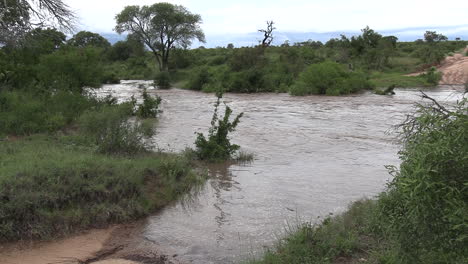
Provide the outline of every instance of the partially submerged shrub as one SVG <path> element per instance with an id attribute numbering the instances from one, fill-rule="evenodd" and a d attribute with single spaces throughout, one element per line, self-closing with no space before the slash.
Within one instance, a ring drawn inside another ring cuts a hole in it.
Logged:
<path id="1" fill-rule="evenodd" d="M 201 133 L 197 133 L 197 137 L 195 142 L 197 155 L 199 159 L 204 160 L 217 161 L 230 159 L 235 152 L 240 148 L 239 146 L 230 142 L 229 133 L 234 131 L 243 115 L 243 112 L 236 116 L 231 123 L 230 118 L 232 110 L 229 106 L 225 105 L 225 112 L 223 117 L 218 116 L 219 107 L 221 103 L 222 94 L 218 96 L 213 116 L 211 121 L 211 125 L 207 138 Z"/>
<path id="2" fill-rule="evenodd" d="M 161 99 L 158 95 L 154 98 L 149 95 L 146 88 L 144 88 L 142 94 L 143 99 L 143 103 L 139 105 L 136 111 L 136 115 L 139 117 L 144 118 L 155 118 L 159 112 L 159 106 L 161 102 Z"/>

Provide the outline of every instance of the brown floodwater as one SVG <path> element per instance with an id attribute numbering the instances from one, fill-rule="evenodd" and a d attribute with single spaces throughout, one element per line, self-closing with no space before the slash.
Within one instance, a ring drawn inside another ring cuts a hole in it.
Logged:
<path id="1" fill-rule="evenodd" d="M 302 221 L 317 222 L 322 217 L 344 211 L 350 202 L 365 197 L 372 197 L 382 191 L 390 177 L 384 165 L 399 165 L 397 153 L 399 148 L 391 131 L 392 126 L 402 121 L 420 98 L 418 90 L 396 90 L 395 96 L 380 96 L 369 93 L 340 97 L 318 96 L 294 97 L 284 94 L 225 94 L 224 101 L 237 113 L 244 112 L 244 116 L 232 138 L 233 142 L 240 145 L 244 151 L 255 154 L 255 159 L 252 163 L 242 165 L 222 164 L 210 167 L 211 178 L 191 200 L 175 203 L 147 220 L 141 239 L 153 243 L 169 255 L 175 255 L 182 261 L 194 263 L 230 263 L 253 258 L 275 243 L 285 232 Z M 193 147 L 196 132 L 207 132 L 216 100 L 215 95 L 178 89 L 164 90 L 150 89 L 149 93 L 162 96 L 162 111 L 157 126 L 157 134 L 153 140 L 156 147 L 165 151 L 180 151 L 187 147 Z M 118 97 L 121 101 L 129 99 L 131 95 L 139 96 L 141 84 L 149 86 L 150 82 L 138 82 L 126 81 L 119 85 L 108 85 L 97 91 L 100 96 L 108 94 Z M 427 94 L 441 101 L 454 101 L 461 96 L 461 87 L 442 86 L 432 90 L 426 90 Z"/>

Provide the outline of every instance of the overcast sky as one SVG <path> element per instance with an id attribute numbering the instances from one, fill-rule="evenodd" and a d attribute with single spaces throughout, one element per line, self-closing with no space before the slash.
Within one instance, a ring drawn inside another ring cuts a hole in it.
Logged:
<path id="1" fill-rule="evenodd" d="M 184 5 L 193 13 L 201 14 L 203 21 L 202 27 L 207 35 L 213 35 L 234 33 L 238 34 L 253 32 L 260 28 L 265 27 L 265 20 L 274 20 L 278 31 L 289 32 L 312 32 L 349 31 L 357 31 L 367 25 L 376 30 L 384 30 L 417 27 L 449 26 L 468 25 L 468 0 L 446 0 L 442 1 L 422 0 L 389 0 L 385 1 L 373 0 L 234 0 L 230 1 L 214 0 L 168 0 L 167 2 Z M 104 33 L 112 32 L 115 22 L 114 18 L 126 5 L 150 5 L 161 1 L 141 0 L 64 0 L 80 17 L 81 29 Z"/>

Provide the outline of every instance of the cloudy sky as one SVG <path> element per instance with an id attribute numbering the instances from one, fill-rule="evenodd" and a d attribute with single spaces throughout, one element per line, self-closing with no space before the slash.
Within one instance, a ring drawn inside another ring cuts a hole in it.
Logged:
<path id="1" fill-rule="evenodd" d="M 392 0 L 388 1 L 370 0 L 233 0 L 229 1 L 215 0 L 167 0 L 169 2 L 183 5 L 193 12 L 201 15 L 203 19 L 203 29 L 208 34 L 243 33 L 253 32 L 264 26 L 266 20 L 274 20 L 279 31 L 298 32 L 312 31 L 317 32 L 342 31 L 356 31 L 368 25 L 372 28 L 382 30 L 429 26 L 455 26 L 468 24 L 468 0 L 446 0 L 442 1 L 422 0 Z M 149 5 L 159 1 L 151 0 L 63 0 L 76 10 L 81 20 L 81 28 L 101 32 L 111 32 L 115 24 L 114 17 L 119 12 L 127 5 Z"/>

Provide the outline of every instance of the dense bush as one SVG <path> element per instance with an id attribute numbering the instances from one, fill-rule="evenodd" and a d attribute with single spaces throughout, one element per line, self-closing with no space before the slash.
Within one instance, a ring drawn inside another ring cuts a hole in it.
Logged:
<path id="1" fill-rule="evenodd" d="M 207 138 L 201 133 L 197 133 L 197 137 L 195 143 L 196 149 L 196 153 L 199 159 L 204 160 L 215 161 L 226 160 L 232 158 L 232 156 L 239 148 L 239 146 L 231 143 L 229 137 L 229 133 L 234 131 L 243 115 L 243 112 L 236 116 L 232 122 L 229 120 L 232 113 L 232 109 L 226 105 L 225 108 L 225 112 L 223 117 L 219 117 L 218 114 L 221 99 L 221 95 L 219 95 L 216 103 L 214 113 L 211 121 L 211 125 Z"/>
<path id="2" fill-rule="evenodd" d="M 45 89 L 50 89 L 82 92 L 84 87 L 100 87 L 104 80 L 104 70 L 100 57 L 100 50 L 95 48 L 72 48 L 70 47 L 51 54 L 42 56 L 40 62 L 37 66 L 37 77 L 40 85 Z"/>
<path id="3" fill-rule="evenodd" d="M 185 86 L 187 89 L 200 91 L 202 90 L 204 85 L 208 84 L 211 80 L 212 76 L 213 75 L 209 72 L 207 67 L 201 67 L 193 72 L 190 77 L 186 86 Z"/>
<path id="4" fill-rule="evenodd" d="M 455 109 L 449 110 L 436 103 L 428 106 L 418 105 L 416 113 L 408 117 L 407 121 L 400 126 L 404 148 L 400 153 L 401 164 L 399 170 L 391 168 L 394 178 L 390 184 L 386 193 L 381 196 L 380 201 L 382 216 L 382 222 L 387 223 L 390 227 L 389 233 L 393 235 L 400 246 L 400 258 L 404 259 L 409 263 L 462 263 L 468 257 L 466 249 L 468 226 L 468 198 L 467 194 L 468 148 L 468 127 L 467 98 L 459 102 Z"/>
<path id="5" fill-rule="evenodd" d="M 352 72 L 347 72 L 342 65 L 332 62 L 322 62 L 324 63 L 314 64 L 310 66 L 303 72 L 299 76 L 298 80 L 291 86 L 290 91 L 292 95 L 324 94 L 329 95 L 338 95 L 358 92 L 359 90 L 372 88 L 371 83 L 367 80 L 363 74 Z"/>

